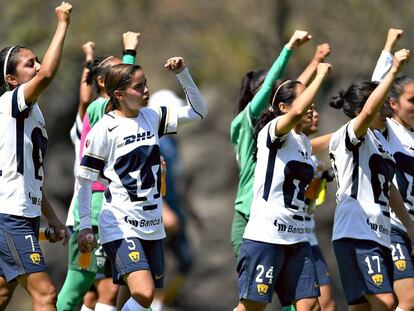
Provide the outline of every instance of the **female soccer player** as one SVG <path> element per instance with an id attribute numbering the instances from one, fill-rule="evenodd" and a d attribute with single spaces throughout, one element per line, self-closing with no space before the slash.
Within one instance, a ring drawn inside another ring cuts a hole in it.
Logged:
<path id="1" fill-rule="evenodd" d="M 316 77 L 307 88 L 299 82 L 290 80 L 277 81 L 274 85 L 269 107 L 260 117 L 255 128 L 255 137 L 257 137 L 257 159 L 254 177 L 254 193 L 251 209 L 251 214 L 243 238 L 237 270 L 239 274 L 239 295 L 240 301 L 237 310 L 263 310 L 270 301 L 275 288 L 282 305 L 294 304 L 297 310 L 313 310 L 320 307 L 316 298 L 319 294 L 314 263 L 304 224 L 304 191 L 314 174 L 311 159 L 311 148 L 309 140 L 301 131 L 304 122 L 310 122 L 312 115 L 311 106 L 318 90 L 331 68 L 330 64 L 320 63 L 318 67 Z"/>
<path id="2" fill-rule="evenodd" d="M 343 287 L 348 304 L 352 310 L 393 310 L 394 300 L 392 290 L 392 262 L 390 250 L 390 206 L 410 229 L 410 234 L 414 233 L 413 227 L 405 210 L 399 205 L 401 198 L 398 191 L 392 184 L 395 168 L 395 162 L 385 140 L 380 134 L 374 132 L 370 129 L 383 128 L 385 124 L 385 110 L 380 111 L 397 74 L 408 60 L 410 55 L 408 49 L 397 52 L 391 69 L 380 84 L 369 81 L 358 82 L 351 85 L 346 92 L 342 91 L 331 99 L 330 105 L 338 109 L 343 108 L 345 113 L 352 120 L 335 132 L 330 143 L 330 156 L 338 183 L 337 200 L 338 204 L 335 212 L 333 234 L 333 244 Z"/>
<path id="3" fill-rule="evenodd" d="M 80 232 L 78 237 L 79 247 L 82 252 L 91 251 L 93 244 L 88 238 L 93 233 L 90 218 L 91 183 L 102 176 L 109 180 L 109 185 L 105 193 L 105 201 L 99 219 L 100 240 L 112 264 L 114 282 L 126 282 L 132 295 L 121 310 L 147 310 L 151 305 L 155 287 L 162 287 L 164 270 L 163 241 L 165 234 L 161 215 L 160 174 L 159 136 L 176 132 L 178 124 L 202 118 L 206 115 L 206 106 L 181 57 L 175 57 L 168 60 L 164 67 L 176 74 L 187 97 L 189 105 L 174 110 L 163 107 L 157 110 L 146 108 L 149 97 L 149 93 L 144 72 L 140 66 L 123 64 L 112 66 L 105 78 L 105 88 L 110 98 L 110 110 L 92 129 L 85 141 L 85 150 L 78 173 L 80 186 L 79 193 Z"/>
<path id="4" fill-rule="evenodd" d="M 233 219 L 231 231 L 231 240 L 235 257 L 238 258 L 243 235 L 250 213 L 250 208 L 253 195 L 253 177 L 255 165 L 253 158 L 253 151 L 255 148 L 255 142 L 253 137 L 254 127 L 262 111 L 268 107 L 272 90 L 272 86 L 275 81 L 283 76 L 285 70 L 292 51 L 310 39 L 310 35 L 305 31 L 296 30 L 268 72 L 267 70 L 251 71 L 246 74 L 242 80 L 238 110 L 238 114 L 231 124 L 231 140 L 234 147 L 239 167 L 239 177 L 238 188 L 235 201 L 235 213 Z"/>
<path id="5" fill-rule="evenodd" d="M 0 266 L 3 274 L 1 287 L 7 294 L 1 298 L 2 308 L 6 306 L 16 286 L 15 279 L 31 296 L 35 310 L 55 310 L 55 304 L 56 298 L 55 289 L 50 280 L 41 250 L 38 243 L 39 226 L 41 212 L 45 215 L 51 227 L 58 233 L 56 239 L 66 238 L 67 233 L 66 229 L 56 216 L 52 208 L 42 190 L 42 184 L 44 179 L 43 170 L 43 164 L 47 143 L 47 138 L 44 119 L 37 103 L 37 99 L 50 84 L 56 74 L 61 57 L 63 45 L 70 19 L 71 5 L 64 2 L 56 8 L 57 26 L 55 34 L 41 64 L 34 53 L 30 48 L 19 45 L 5 48 L 0 53 L 0 66 L 2 74 L 0 81 L 0 125 L 1 129 L 0 150 L 0 199 L 2 203 L 0 207 Z"/>
<path id="6" fill-rule="evenodd" d="M 98 219 L 101 209 L 103 201 L 103 193 L 106 187 L 97 181 L 92 187 L 93 191 L 92 198 L 92 223 L 96 238 L 98 241 L 98 247 L 91 255 L 91 264 L 87 267 L 79 267 L 79 258 L 80 254 L 77 241 L 77 237 L 79 232 L 79 222 L 78 205 L 76 199 L 72 213 L 74 220 L 74 232 L 69 241 L 69 264 L 67 275 L 63 286 L 59 294 L 57 306 L 59 311 L 74 310 L 79 303 L 90 288 L 94 283 L 97 290 L 98 298 L 95 307 L 95 311 L 104 310 L 116 310 L 116 302 L 118 290 L 118 286 L 112 283 L 110 264 L 108 259 L 99 242 L 98 225 Z M 118 57 L 112 56 L 99 57 L 91 62 L 87 63 L 88 71 L 86 78 L 86 83 L 91 89 L 93 85 L 97 91 L 98 97 L 88 107 L 84 115 L 80 143 L 80 155 L 82 155 L 83 145 L 85 138 L 91 129 L 103 116 L 107 105 L 109 101 L 109 97 L 104 88 L 105 78 L 105 73 L 113 66 L 122 62 L 131 64 L 135 63 L 136 50 L 139 40 L 139 33 L 133 32 L 127 32 L 122 35 L 124 44 L 123 57 L 122 61 Z M 82 311 L 89 311 L 93 305 L 88 301 L 92 299 L 86 299 L 84 306 Z M 91 292 L 86 298 L 92 298 Z M 84 83 L 82 83 L 82 88 L 87 88 Z"/>
<path id="7" fill-rule="evenodd" d="M 381 131 L 388 142 L 396 163 L 396 173 L 393 182 L 399 190 L 404 201 L 404 205 L 413 222 L 414 219 L 414 193 L 413 189 L 414 173 L 414 132 L 413 134 L 414 122 L 413 106 L 414 100 L 414 81 L 406 76 L 402 76 L 397 78 L 392 86 L 388 102 L 389 107 L 392 113 L 392 118 L 387 118 L 386 127 Z M 392 259 L 394 263 L 394 281 L 393 286 L 396 297 L 398 301 L 398 306 L 397 310 L 414 310 L 414 268 L 411 254 L 412 250 L 412 241 L 407 234 L 407 230 L 393 211 L 391 214 L 391 241 Z M 379 82 L 389 70 L 393 61 L 392 49 L 397 41 L 404 32 L 399 29 L 389 29 L 386 44 L 377 63 L 372 79 Z"/>

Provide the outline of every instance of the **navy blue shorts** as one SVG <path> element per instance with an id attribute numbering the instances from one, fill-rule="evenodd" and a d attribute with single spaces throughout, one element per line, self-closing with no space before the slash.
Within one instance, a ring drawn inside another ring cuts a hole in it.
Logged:
<path id="1" fill-rule="evenodd" d="M 273 291 L 275 290 L 283 307 L 291 304 L 295 301 L 306 298 L 317 297 L 320 295 L 315 268 L 311 248 L 308 242 L 289 245 L 281 245 L 243 239 L 237 269 L 238 274 L 239 298 L 247 300 L 267 303 L 271 303 Z"/>
<path id="2" fill-rule="evenodd" d="M 411 242 L 407 234 L 403 231 L 393 226 L 392 225 L 391 234 L 391 243 L 392 258 L 394 265 L 394 280 L 398 280 L 408 278 L 414 278 L 414 272 L 413 259 L 411 256 Z"/>
<path id="3" fill-rule="evenodd" d="M 164 251 L 163 240 L 143 240 L 136 237 L 130 237 L 113 241 L 103 244 L 103 247 L 111 262 L 112 266 L 112 276 L 115 284 L 125 285 L 123 278 L 126 275 L 132 272 L 142 270 L 148 270 L 151 272 L 154 282 L 156 288 L 163 288 L 164 272 Z"/>
<path id="4" fill-rule="evenodd" d="M 40 217 L 33 218 L 29 218 L 0 213 L 0 265 L 2 274 L 9 283 L 19 276 L 39 272 L 47 271 L 43 255 L 38 242 Z"/>
<path id="5" fill-rule="evenodd" d="M 333 241 L 333 246 L 336 257 L 342 285 L 348 305 L 360 304 L 367 302 L 364 296 L 370 294 L 393 293 L 393 264 L 390 249 L 379 244 L 373 241 L 346 238 Z"/>
<path id="6" fill-rule="evenodd" d="M 331 283 L 330 276 L 327 265 L 320 248 L 319 245 L 314 245 L 312 246 L 311 247 L 313 256 L 315 264 L 318 281 L 318 282 L 320 286 L 327 285 Z"/>

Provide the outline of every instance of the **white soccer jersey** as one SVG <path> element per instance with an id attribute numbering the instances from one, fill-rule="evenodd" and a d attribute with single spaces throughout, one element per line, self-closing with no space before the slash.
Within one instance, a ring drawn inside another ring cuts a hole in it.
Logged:
<path id="1" fill-rule="evenodd" d="M 47 137 L 44 118 L 36 102 L 30 109 L 25 101 L 24 94 L 24 84 L 16 89 L 5 93 L 0 98 L 0 209 L 0 213 L 10 214 L 19 216 L 30 217 L 38 217 L 41 213 L 42 185 L 44 177 L 43 172 L 43 160 L 45 155 L 47 144 Z"/>
<path id="2" fill-rule="evenodd" d="M 413 130 L 409 130 L 392 119 L 387 119 L 387 123 L 386 130 L 383 134 L 387 140 L 390 150 L 394 157 L 396 164 L 396 173 L 393 180 L 394 184 L 400 192 L 404 202 L 405 207 L 411 218 L 414 222 L 414 134 Z M 393 211 L 391 211 L 391 224 L 396 226 L 402 230 L 406 231 L 405 227 L 397 217 Z"/>
<path id="3" fill-rule="evenodd" d="M 105 115 L 92 129 L 85 140 L 84 153 L 77 176 L 95 181 L 101 176 L 109 180 L 109 185 L 105 193 L 105 199 L 99 219 L 100 239 L 102 243 L 133 236 L 148 240 L 163 239 L 165 235 L 162 217 L 162 202 L 160 192 L 160 164 L 159 137 L 168 133 L 176 133 L 178 118 L 176 112 L 165 107 L 160 107 L 155 110 L 151 108 L 142 108 L 137 118 L 127 118 L 121 117 L 112 112 Z"/>
<path id="4" fill-rule="evenodd" d="M 275 125 L 280 117 L 267 124 L 259 133 L 257 144 L 258 148 L 254 179 L 254 195 L 251 207 L 251 214 L 243 238 L 275 244 L 281 244 L 285 245 L 308 241 L 304 221 L 305 214 L 304 209 L 304 193 L 314 174 L 311 157 L 311 148 L 309 140 L 304 134 L 298 134 L 293 130 L 281 137 L 275 137 Z"/>
<path id="5" fill-rule="evenodd" d="M 76 176 L 76 171 L 79 166 L 80 158 L 80 142 L 81 134 L 83 127 L 83 122 L 78 112 L 75 121 L 70 131 L 70 137 L 75 149 L 74 175 Z M 66 226 L 74 226 L 74 218 L 73 211 L 77 197 L 77 193 L 78 183 L 76 179 L 75 179 L 73 195 L 71 201 L 68 211 L 66 222 Z"/>
<path id="6" fill-rule="evenodd" d="M 362 139 L 358 139 L 353 129 L 353 119 L 334 133 L 331 139 L 329 149 L 333 168 L 335 172 L 338 188 L 336 195 L 337 199 L 337 206 L 334 217 L 333 240 L 347 238 L 371 240 L 390 248 L 390 230 L 389 191 L 395 171 L 395 162 L 388 149 L 387 143 L 382 135 L 376 135 L 369 129 Z"/>

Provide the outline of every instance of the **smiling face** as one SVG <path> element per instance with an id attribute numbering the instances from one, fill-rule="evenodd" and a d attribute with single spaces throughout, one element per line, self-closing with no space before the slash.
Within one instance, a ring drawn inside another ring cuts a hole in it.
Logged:
<path id="1" fill-rule="evenodd" d="M 398 99 L 391 98 L 390 103 L 391 108 L 393 111 L 393 118 L 399 123 L 409 129 L 414 128 L 414 83 L 410 83 L 405 85 L 402 93 Z"/>
<path id="2" fill-rule="evenodd" d="M 41 66 L 39 61 L 36 55 L 31 50 L 26 48 L 22 48 L 18 53 L 18 62 L 15 68 L 15 73 L 7 75 L 7 81 L 10 86 L 14 88 L 29 81 L 34 77 L 35 77 Z"/>
<path id="3" fill-rule="evenodd" d="M 136 70 L 130 85 L 126 89 L 121 91 L 117 91 L 121 96 L 119 100 L 120 107 L 126 115 L 136 115 L 139 109 L 143 108 L 148 106 L 149 94 L 149 90 L 147 86 L 147 81 L 143 70 Z"/>
<path id="4" fill-rule="evenodd" d="M 306 135 L 311 135 L 317 132 L 318 130 L 319 116 L 318 112 L 314 109 L 313 108 L 311 122 L 304 124 L 302 130 Z M 315 105 L 312 105 L 312 109 L 313 107 Z M 305 117 L 307 117 L 306 114 Z M 309 114 L 309 111 L 308 112 Z"/>

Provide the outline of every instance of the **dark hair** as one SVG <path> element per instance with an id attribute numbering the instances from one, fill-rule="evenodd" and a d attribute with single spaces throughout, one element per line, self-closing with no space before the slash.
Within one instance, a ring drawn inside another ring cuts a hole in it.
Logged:
<path id="1" fill-rule="evenodd" d="M 390 97 L 394 98 L 397 102 L 399 98 L 404 92 L 404 89 L 406 85 L 413 83 L 414 83 L 414 80 L 406 76 L 401 76 L 396 78 L 390 92 Z"/>
<path id="2" fill-rule="evenodd" d="M 239 94 L 238 109 L 237 113 L 240 113 L 247 105 L 252 99 L 261 85 L 262 85 L 268 73 L 268 70 L 262 69 L 260 70 L 247 72 L 242 79 L 241 84 L 240 92 Z"/>
<path id="3" fill-rule="evenodd" d="M 98 76 L 102 76 L 105 77 L 111 67 L 111 61 L 116 57 L 108 55 L 104 55 L 106 56 L 101 56 L 97 58 L 92 62 L 86 64 L 89 70 L 88 74 L 86 78 L 86 83 L 89 85 L 93 84 L 94 90 L 95 88 L 96 93 L 100 94 L 100 88 L 97 79 Z"/>
<path id="4" fill-rule="evenodd" d="M 362 109 L 371 94 L 375 89 L 378 85 L 378 82 L 372 81 L 359 81 L 353 83 L 346 91 L 342 90 L 339 91 L 338 95 L 331 97 L 329 104 L 332 107 L 336 109 L 343 109 L 344 113 L 351 119 L 355 118 Z"/>
<path id="5" fill-rule="evenodd" d="M 113 66 L 109 68 L 107 73 L 105 76 L 105 88 L 106 92 L 110 98 L 110 101 L 107 106 L 106 109 L 107 112 L 117 109 L 119 107 L 119 103 L 114 94 L 116 90 L 125 90 L 131 85 L 135 72 L 143 69 L 138 65 L 123 64 L 119 64 Z"/>
<path id="6" fill-rule="evenodd" d="M 259 117 L 255 125 L 254 134 L 254 138 L 256 142 L 259 133 L 264 126 L 272 120 L 278 116 L 282 115 L 283 113 L 279 108 L 279 104 L 283 102 L 283 103 L 291 105 L 297 96 L 296 93 L 296 86 L 302 83 L 300 81 L 288 80 L 278 80 L 273 84 L 272 89 L 272 94 L 270 98 L 269 104 L 269 108 L 263 111 Z M 254 152 L 254 159 L 257 160 L 257 143 L 256 148 Z"/>
<path id="7" fill-rule="evenodd" d="M 20 60 L 20 52 L 22 49 L 26 49 L 31 50 L 31 49 L 25 46 L 21 45 L 18 45 L 14 46 L 10 53 L 7 63 L 6 68 L 6 74 L 16 74 L 16 68 Z M 1 72 L 0 87 L 0 95 L 4 94 L 7 90 L 8 86 L 6 84 L 3 69 L 4 71 L 4 65 L 5 59 L 9 51 L 12 47 L 6 47 L 0 51 L 0 68 Z"/>

